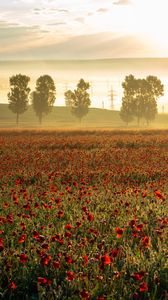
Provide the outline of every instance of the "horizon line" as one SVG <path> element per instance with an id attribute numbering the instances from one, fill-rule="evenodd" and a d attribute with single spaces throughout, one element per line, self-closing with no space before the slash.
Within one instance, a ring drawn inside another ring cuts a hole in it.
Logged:
<path id="1" fill-rule="evenodd" d="M 125 59 L 123 60 L 136 59 L 141 59 L 139 60 L 146 59 L 150 59 L 148 60 L 157 59 L 162 59 L 160 60 L 168 59 L 168 57 L 154 57 L 150 56 L 152 57 L 121 57 L 97 58 L 64 58 L 52 58 L 54 59 L 46 58 L 39 58 L 41 59 L 33 58 L 28 58 L 24 59 L 24 58 L 17 59 L 12 58 L 6 59 L 8 58 L 2 59 L 0 59 L 0 62 L 12 62 L 25 61 L 23 62 L 35 61 L 39 62 L 44 61 L 92 61 L 109 60 L 120 60 Z"/>

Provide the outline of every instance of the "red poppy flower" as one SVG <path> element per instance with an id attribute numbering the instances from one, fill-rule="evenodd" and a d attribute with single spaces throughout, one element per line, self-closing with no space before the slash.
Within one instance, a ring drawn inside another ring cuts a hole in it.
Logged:
<path id="1" fill-rule="evenodd" d="M 26 225 L 22 222 L 21 221 L 20 225 L 23 231 L 26 230 Z"/>
<path id="2" fill-rule="evenodd" d="M 118 249 L 112 249 L 111 254 L 112 257 L 117 257 L 119 253 L 120 250 Z"/>
<path id="3" fill-rule="evenodd" d="M 19 237 L 18 242 L 20 243 L 24 243 L 26 239 L 27 236 L 25 235 L 27 234 L 23 234 Z"/>
<path id="4" fill-rule="evenodd" d="M 70 271 L 68 271 L 66 272 L 67 276 L 67 280 L 69 281 L 73 281 L 75 279 L 75 275 L 74 272 Z"/>
<path id="5" fill-rule="evenodd" d="M 141 292 L 147 292 L 148 290 L 148 284 L 147 286 L 146 282 L 142 282 L 139 286 L 140 293 Z"/>
<path id="6" fill-rule="evenodd" d="M 115 230 L 117 234 L 117 238 L 121 238 L 121 237 L 123 233 L 123 229 L 118 227 L 116 227 Z"/>
<path id="7" fill-rule="evenodd" d="M 12 214 L 8 214 L 6 218 L 8 223 L 12 224 L 14 222 L 13 215 Z"/>
<path id="8" fill-rule="evenodd" d="M 89 299 L 90 298 L 90 294 L 85 290 L 83 290 L 80 294 L 82 299 Z"/>
<path id="9" fill-rule="evenodd" d="M 47 266 L 51 260 L 51 256 L 49 255 L 43 255 L 41 259 L 41 263 L 44 267 L 45 264 Z"/>
<path id="10" fill-rule="evenodd" d="M 58 218 L 62 218 L 64 216 L 64 212 L 63 211 L 59 211 L 58 214 Z"/>
<path id="11" fill-rule="evenodd" d="M 78 228 L 82 226 L 82 223 L 78 221 L 77 220 L 76 225 Z"/>
<path id="12" fill-rule="evenodd" d="M 50 245 L 48 243 L 44 242 L 45 243 L 42 243 L 41 247 L 46 250 L 49 250 L 50 249 Z"/>
<path id="13" fill-rule="evenodd" d="M 70 238 L 72 235 L 72 233 L 68 231 L 69 232 L 65 232 L 65 237 Z"/>
<path id="14" fill-rule="evenodd" d="M 90 213 L 89 212 L 87 218 L 89 221 L 93 221 L 94 219 L 94 215 Z"/>
<path id="15" fill-rule="evenodd" d="M 65 260 L 67 264 L 72 264 L 73 263 L 73 259 L 69 256 L 67 256 L 66 255 Z"/>
<path id="16" fill-rule="evenodd" d="M 41 285 L 45 285 L 47 283 L 47 279 L 43 277 L 38 277 L 38 283 Z"/>
<path id="17" fill-rule="evenodd" d="M 25 263 L 27 262 L 28 256 L 26 254 L 22 253 L 19 257 L 20 257 L 20 262 L 24 264 Z"/>
<path id="18" fill-rule="evenodd" d="M 66 224 L 68 225 L 65 225 L 65 229 L 70 230 L 74 227 L 70 224 Z"/>
<path id="19" fill-rule="evenodd" d="M 154 193 L 156 197 L 162 200 L 165 200 L 165 198 L 161 193 L 159 190 L 156 190 Z"/>
<path id="20" fill-rule="evenodd" d="M 60 262 L 58 261 L 53 261 L 53 266 L 55 269 L 59 269 L 61 266 Z"/>
<path id="21" fill-rule="evenodd" d="M 87 265 L 89 260 L 88 261 L 88 256 L 86 255 L 83 256 L 84 264 L 85 265 Z"/>
<path id="22" fill-rule="evenodd" d="M 140 224 L 136 226 L 137 231 L 141 231 L 143 229 L 144 225 L 145 224 Z"/>
<path id="23" fill-rule="evenodd" d="M 13 194 L 13 200 L 15 204 L 18 204 L 19 202 L 18 196 L 15 194 Z"/>
<path id="24" fill-rule="evenodd" d="M 107 255 L 105 255 L 101 257 L 101 260 L 103 265 L 107 265 L 111 263 L 111 260 L 109 256 Z"/>
<path id="25" fill-rule="evenodd" d="M 82 210 L 85 212 L 87 212 L 87 210 L 88 210 L 86 206 L 82 206 Z"/>
<path id="26" fill-rule="evenodd" d="M 9 289 L 16 289 L 17 288 L 16 284 L 12 281 L 8 286 Z"/>
<path id="27" fill-rule="evenodd" d="M 141 241 L 143 245 L 145 248 L 148 248 L 150 244 L 150 238 L 148 236 L 146 236 L 143 238 L 142 239 Z"/>
<path id="28" fill-rule="evenodd" d="M 3 240 L 4 239 L 0 238 L 0 252 L 3 251 L 4 247 Z"/>
<path id="29" fill-rule="evenodd" d="M 137 281 L 140 281 L 144 276 L 145 272 L 143 271 L 139 271 L 141 272 L 136 272 L 131 275 L 131 277 Z"/>

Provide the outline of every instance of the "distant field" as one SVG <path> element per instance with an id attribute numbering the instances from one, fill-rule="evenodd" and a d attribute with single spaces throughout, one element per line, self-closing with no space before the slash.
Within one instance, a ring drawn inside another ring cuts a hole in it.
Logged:
<path id="1" fill-rule="evenodd" d="M 83 118 L 81 124 L 79 124 L 78 120 L 72 115 L 69 108 L 65 107 L 53 107 L 52 112 L 48 115 L 44 117 L 43 122 L 41 128 L 90 128 L 88 127 L 95 128 L 124 128 L 126 127 L 125 123 L 121 120 L 119 115 L 119 111 L 114 111 L 102 109 L 94 108 L 90 108 L 89 112 L 87 116 Z M 16 123 L 15 121 L 16 115 L 11 112 L 8 108 L 8 105 L 4 104 L 0 104 L 0 128 L 9 128 L 16 127 Z M 34 112 L 30 106 L 28 111 L 21 115 L 20 114 L 20 119 L 19 128 L 30 128 L 39 127 L 38 120 Z M 168 128 L 168 114 L 159 114 L 154 121 L 150 124 L 149 128 Z M 129 127 L 133 128 L 137 127 L 136 121 L 132 123 L 130 123 Z M 142 122 L 141 127 L 146 129 L 146 124 Z"/>

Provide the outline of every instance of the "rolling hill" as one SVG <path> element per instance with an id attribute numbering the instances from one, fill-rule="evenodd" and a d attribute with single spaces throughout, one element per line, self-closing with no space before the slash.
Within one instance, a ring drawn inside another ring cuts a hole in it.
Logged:
<path id="1" fill-rule="evenodd" d="M 24 114 L 20 115 L 19 128 L 123 128 L 127 125 L 121 120 L 119 115 L 119 111 L 113 111 L 105 109 L 90 108 L 87 116 L 82 119 L 81 125 L 78 121 L 71 113 L 69 108 L 67 107 L 54 106 L 50 114 L 49 114 L 43 118 L 43 122 L 41 126 L 39 125 L 38 120 L 31 106 Z M 16 127 L 16 115 L 9 110 L 7 104 L 0 104 L 0 128 L 11 128 Z M 168 114 L 164 113 L 166 114 L 161 114 L 157 115 L 156 119 L 150 124 L 150 128 L 168 128 Z M 128 126 L 132 128 L 137 126 L 135 121 L 132 123 Z M 141 126 L 144 128 L 147 125 L 142 122 Z"/>

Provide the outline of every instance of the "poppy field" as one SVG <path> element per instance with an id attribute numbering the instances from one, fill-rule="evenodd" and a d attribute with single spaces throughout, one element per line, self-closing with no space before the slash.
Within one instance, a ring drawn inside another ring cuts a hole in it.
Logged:
<path id="1" fill-rule="evenodd" d="M 67 299 L 76 300 L 80 299 L 101 300 L 139 300 L 144 299 L 155 300 L 168 300 L 168 144 L 168 131 L 118 131 L 106 130 L 96 131 L 30 130 L 1 130 L 0 137 L 0 299 L 53 299 L 63 300 Z"/>

